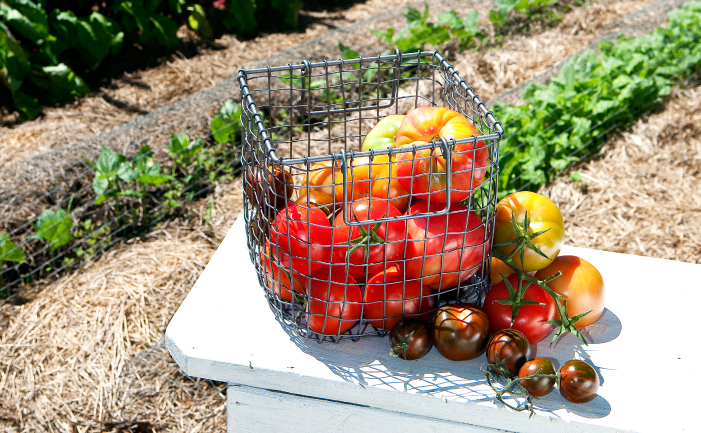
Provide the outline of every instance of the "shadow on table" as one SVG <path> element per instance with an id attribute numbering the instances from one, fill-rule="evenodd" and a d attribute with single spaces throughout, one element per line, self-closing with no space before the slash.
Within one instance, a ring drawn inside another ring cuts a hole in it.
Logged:
<path id="1" fill-rule="evenodd" d="M 297 336 L 288 328 L 283 326 L 293 342 L 303 351 L 323 363 L 334 373 L 346 381 L 356 383 L 363 387 L 371 386 L 375 389 L 383 389 L 430 395 L 448 400 L 479 402 L 492 401 L 499 404 L 494 398 L 495 393 L 487 384 L 481 368 L 487 368 L 484 355 L 470 361 L 456 362 L 448 360 L 433 349 L 422 359 L 415 361 L 406 361 L 390 355 L 387 338 L 365 338 L 355 342 L 345 340 L 338 343 L 325 342 L 321 343 Z M 596 344 L 608 342 L 619 336 L 623 326 L 617 316 L 609 310 L 605 310 L 600 319 L 582 332 L 589 344 L 585 346 L 573 335 L 562 336 L 552 347 L 548 345 L 554 334 L 554 329 L 540 344 L 532 346 L 532 357 L 546 357 L 552 359 L 557 370 L 566 361 L 574 358 L 583 359 L 595 366 L 591 353 L 596 353 Z M 544 397 L 532 399 L 535 407 L 542 412 L 548 412 L 549 416 L 559 418 L 557 411 L 562 409 L 586 418 L 602 418 L 610 413 L 611 407 L 607 400 L 598 395 L 591 403 L 578 405 L 567 401 L 556 390 Z M 600 373 L 606 367 L 594 366 L 603 384 L 604 376 Z"/>

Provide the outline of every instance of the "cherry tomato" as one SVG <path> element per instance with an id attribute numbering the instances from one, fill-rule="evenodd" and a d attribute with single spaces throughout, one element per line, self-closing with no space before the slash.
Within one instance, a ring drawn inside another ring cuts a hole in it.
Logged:
<path id="1" fill-rule="evenodd" d="M 480 135 L 470 121 L 459 113 L 444 107 L 425 106 L 416 108 L 408 113 L 402 122 L 396 136 L 396 147 L 419 145 L 438 140 L 439 138 L 452 139 L 461 139 Z M 414 196 L 433 202 L 445 203 L 447 199 L 446 188 L 446 162 L 441 148 L 437 146 L 434 150 L 426 149 L 413 152 L 397 153 L 399 181 L 403 188 Z M 450 200 L 454 203 L 467 199 L 476 188 L 482 184 L 489 161 L 489 150 L 483 141 L 456 145 L 453 150 L 452 161 L 452 184 Z"/>
<path id="2" fill-rule="evenodd" d="M 332 232 L 330 224 L 324 212 L 317 207 L 305 208 L 290 201 L 285 209 L 279 212 L 270 231 L 270 243 L 272 257 L 279 257 L 278 253 L 290 257 L 292 269 L 301 274 L 307 276 L 328 267 L 332 262 L 331 257 Z"/>
<path id="3" fill-rule="evenodd" d="M 559 369 L 560 377 L 559 390 L 562 396 L 569 401 L 575 403 L 586 403 L 592 400 L 597 396 L 599 385 L 599 378 L 593 367 L 584 361 L 578 360 L 569 360 Z"/>
<path id="4" fill-rule="evenodd" d="M 591 312 L 580 319 L 574 325 L 578 327 L 583 327 L 593 323 L 602 315 L 604 309 L 605 293 L 605 286 L 602 275 L 592 264 L 581 258 L 574 256 L 559 256 L 546 268 L 536 273 L 536 278 L 543 280 L 555 274 L 559 271 L 562 275 L 547 283 L 548 288 L 563 296 L 567 301 L 567 313 L 570 318 L 591 310 Z M 556 312 L 556 319 L 560 314 Z"/>
<path id="5" fill-rule="evenodd" d="M 483 352 L 487 344 L 489 335 L 489 319 L 486 313 L 476 305 L 469 303 L 455 303 L 440 306 L 433 315 L 430 321 L 430 328 L 432 341 L 439 353 L 449 360 L 458 361 L 470 360 L 475 358 Z"/>
<path id="6" fill-rule="evenodd" d="M 464 206 L 454 203 L 450 207 L 450 213 L 447 215 L 410 219 L 407 223 L 409 237 L 406 253 L 406 267 L 408 277 L 422 279 L 422 284 L 437 290 L 446 290 L 466 280 L 478 271 L 490 248 L 489 242 L 485 235 L 485 227 L 478 215 Z M 439 203 L 433 203 L 429 206 L 427 202 L 419 201 L 411 206 L 408 214 L 412 215 L 443 210 L 446 205 Z"/>
<path id="7" fill-rule="evenodd" d="M 363 300 L 363 316 L 371 325 L 385 330 L 390 329 L 405 316 L 417 316 L 422 320 L 428 319 L 435 305 L 435 301 L 430 288 L 423 287 L 417 281 L 407 281 L 401 267 L 395 264 L 370 278 L 365 288 Z"/>
<path id="8" fill-rule="evenodd" d="M 405 318 L 396 323 L 392 328 L 389 335 L 391 349 L 390 354 L 406 360 L 414 360 L 419 359 L 426 355 L 432 348 L 432 343 L 426 326 L 418 319 Z"/>
<path id="9" fill-rule="evenodd" d="M 255 166 L 247 172 L 245 184 L 247 196 L 252 203 L 256 203 L 261 207 L 267 204 L 277 209 L 283 207 L 288 200 L 290 200 L 294 191 L 294 181 L 290 173 L 278 165 L 270 165 L 267 169 L 263 167 Z"/>
<path id="10" fill-rule="evenodd" d="M 339 335 L 351 329 L 360 319 L 362 308 L 362 297 L 360 289 L 353 277 L 345 273 L 342 267 L 333 266 L 329 269 L 322 269 L 311 276 L 307 282 L 308 303 L 307 307 L 309 327 L 314 332 L 327 335 Z"/>
<path id="11" fill-rule="evenodd" d="M 390 115 L 381 119 L 371 130 L 366 136 L 362 144 L 362 151 L 367 151 L 372 149 L 377 150 L 395 147 L 397 133 L 405 115 Z"/>
<path id="12" fill-rule="evenodd" d="M 527 390 L 531 395 L 537 397 L 544 396 L 551 392 L 554 387 L 556 381 L 556 377 L 532 377 L 534 378 L 524 379 L 520 381 L 521 386 Z M 526 362 L 520 369 L 518 374 L 521 378 L 530 376 L 537 373 L 544 375 L 556 375 L 552 361 L 547 358 L 536 358 Z"/>
<path id="13" fill-rule="evenodd" d="M 349 226 L 344 223 L 342 213 L 336 216 L 333 239 L 335 244 L 334 249 L 337 262 L 349 264 L 349 272 L 358 281 L 365 281 L 366 277 L 374 275 L 383 270 L 387 263 L 395 262 L 403 258 L 405 245 L 406 222 L 401 220 L 360 226 Z M 360 222 L 379 219 L 385 217 L 396 217 L 402 214 L 390 203 L 371 200 L 354 202 L 351 206 L 352 215 L 347 219 L 354 222 Z"/>
<path id="14" fill-rule="evenodd" d="M 525 250 L 523 269 L 527 272 L 536 271 L 547 267 L 559 253 L 564 241 L 564 223 L 559 208 L 549 199 L 539 194 L 527 191 L 521 191 L 505 197 L 497 203 L 495 221 L 495 228 L 494 243 L 496 244 L 516 238 L 512 221 L 512 211 L 518 225 L 522 225 L 527 211 L 530 222 L 526 232 L 530 234 L 549 229 L 549 231 L 533 238 L 531 242 L 543 252 L 549 259 L 544 258 L 531 249 Z M 501 254 L 508 255 L 514 250 L 514 244 L 495 247 Z M 514 263 L 521 268 L 520 254 L 518 253 L 513 256 Z"/>
<path id="15" fill-rule="evenodd" d="M 490 318 L 491 331 L 495 333 L 503 329 L 512 328 L 522 332 L 532 345 L 544 339 L 553 326 L 544 322 L 554 319 L 556 314 L 556 306 L 552 297 L 543 289 L 533 284 L 529 285 L 524 294 L 524 299 L 535 301 L 544 305 L 526 304 L 521 306 L 512 327 L 512 309 L 511 305 L 503 305 L 497 302 L 509 298 L 507 284 L 503 281 L 491 287 L 487 293 L 484 303 L 484 308 Z M 517 291 L 518 279 L 517 274 L 513 274 L 506 278 Z M 530 284 L 525 280 L 523 284 Z"/>
<path id="16" fill-rule="evenodd" d="M 500 361 L 504 362 L 511 376 L 517 375 L 521 367 L 527 360 L 530 355 L 530 345 L 524 334 L 515 329 L 504 329 L 494 334 L 489 341 L 486 351 L 487 360 L 490 365 L 495 365 Z M 495 369 L 498 375 L 502 375 L 503 369 Z"/>

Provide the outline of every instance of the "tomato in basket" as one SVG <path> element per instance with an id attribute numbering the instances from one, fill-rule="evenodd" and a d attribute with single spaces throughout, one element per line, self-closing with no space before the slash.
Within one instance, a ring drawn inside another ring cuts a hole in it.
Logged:
<path id="1" fill-rule="evenodd" d="M 396 143 L 396 137 L 400 126 L 406 115 L 389 115 L 381 119 L 371 130 L 366 136 L 362 144 L 362 151 L 374 150 L 378 150 L 395 147 Z"/>
<path id="2" fill-rule="evenodd" d="M 423 285 L 439 290 L 448 289 L 467 279 L 476 273 L 490 250 L 490 245 L 485 233 L 485 226 L 477 214 L 466 207 L 456 203 L 451 203 L 449 215 L 416 218 L 407 220 L 409 239 L 407 240 L 406 263 L 407 274 L 412 278 L 421 278 Z M 409 211 L 411 215 L 440 211 L 446 208 L 444 203 L 433 203 L 429 206 L 426 201 L 419 201 L 412 205 Z"/>
<path id="3" fill-rule="evenodd" d="M 435 142 L 441 139 L 462 139 L 480 135 L 470 121 L 459 113 L 444 107 L 425 106 L 416 108 L 408 113 L 402 122 L 396 137 L 396 148 Z M 425 149 L 414 152 L 405 152 L 397 154 L 397 171 L 401 186 L 412 195 L 428 201 L 429 195 L 431 202 L 446 202 L 446 160 L 440 146 L 433 149 Z M 482 184 L 489 161 L 489 149 L 482 141 L 474 143 L 459 144 L 454 146 L 451 160 L 452 182 L 450 202 L 459 202 L 469 197 L 474 189 Z"/>
<path id="4" fill-rule="evenodd" d="M 379 201 L 388 201 L 401 212 L 405 211 L 409 201 L 409 195 L 402 186 L 398 177 L 396 163 L 390 163 L 390 155 L 376 155 L 372 157 L 356 157 L 348 160 L 348 169 L 346 177 L 348 202 L 352 202 L 369 198 Z M 343 174 L 339 172 L 336 176 L 336 201 L 343 202 Z"/>
<path id="5" fill-rule="evenodd" d="M 354 326 L 360 318 L 362 309 L 362 297 L 360 288 L 354 278 L 346 273 L 342 266 L 331 266 L 330 268 L 320 270 L 311 276 L 307 281 L 307 311 L 309 327 L 314 332 L 327 335 L 337 335 L 346 332 Z"/>

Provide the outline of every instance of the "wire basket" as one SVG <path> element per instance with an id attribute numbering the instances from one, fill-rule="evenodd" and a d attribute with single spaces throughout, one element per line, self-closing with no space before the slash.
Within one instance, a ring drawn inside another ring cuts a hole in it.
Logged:
<path id="1" fill-rule="evenodd" d="M 426 320 L 438 305 L 448 302 L 472 302 L 480 304 L 489 285 L 489 256 L 493 234 L 501 125 L 454 69 L 438 52 L 401 53 L 398 49 L 394 54 L 373 57 L 241 70 L 238 77 L 243 109 L 244 212 L 249 252 L 274 315 L 290 333 L 322 342 L 385 335 L 402 316 Z M 362 145 L 367 135 L 380 120 L 424 106 L 447 107 L 464 116 L 476 133 L 461 139 L 438 138 L 395 148 Z"/>

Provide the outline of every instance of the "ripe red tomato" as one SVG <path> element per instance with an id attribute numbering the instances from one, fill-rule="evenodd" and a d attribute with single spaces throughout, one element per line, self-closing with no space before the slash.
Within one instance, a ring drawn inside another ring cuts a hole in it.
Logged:
<path id="1" fill-rule="evenodd" d="M 485 311 L 472 303 L 456 303 L 440 306 L 434 313 L 429 323 L 433 343 L 439 353 L 449 360 L 458 361 L 470 360 L 475 358 L 483 352 L 487 344 L 489 335 L 489 319 Z"/>
<path id="2" fill-rule="evenodd" d="M 339 335 L 351 329 L 360 319 L 362 308 L 362 297 L 360 289 L 353 277 L 345 273 L 342 267 L 333 266 L 329 269 L 322 269 L 311 276 L 307 282 L 308 303 L 307 308 L 309 328 L 314 332 L 327 335 Z"/>
<path id="3" fill-rule="evenodd" d="M 562 396 L 569 401 L 575 403 L 585 403 L 591 401 L 597 396 L 599 385 L 599 378 L 594 368 L 584 361 L 578 360 L 569 360 L 560 369 L 560 378 L 559 389 Z"/>
<path id="4" fill-rule="evenodd" d="M 604 309 L 605 289 L 603 278 L 598 270 L 590 263 L 585 260 L 575 256 L 559 256 L 547 267 L 536 273 L 536 278 L 543 280 L 555 274 L 559 271 L 562 275 L 547 283 L 548 288 L 563 296 L 567 302 L 567 314 L 571 318 L 588 311 L 592 311 L 580 319 L 574 325 L 578 327 L 583 327 L 593 323 L 602 315 Z M 556 318 L 559 319 L 559 313 L 556 312 Z"/>
<path id="5" fill-rule="evenodd" d="M 407 223 L 409 237 L 406 253 L 406 263 L 407 275 L 412 278 L 421 278 L 422 284 L 437 290 L 446 290 L 466 280 L 478 271 L 490 248 L 490 243 L 485 234 L 485 227 L 478 215 L 464 206 L 452 203 L 449 215 L 410 219 Z M 427 202 L 419 201 L 412 205 L 409 211 L 410 215 L 440 211 L 446 207 L 442 203 L 431 203 L 430 208 Z"/>
<path id="6" fill-rule="evenodd" d="M 499 361 L 503 361 L 511 376 L 517 375 L 521 367 L 527 360 L 530 355 L 530 345 L 524 334 L 515 329 L 503 329 L 494 334 L 489 341 L 486 351 L 488 363 L 495 366 Z M 502 370 L 495 370 L 497 374 L 502 375 Z"/>
<path id="7" fill-rule="evenodd" d="M 289 259 L 285 256 L 281 257 L 283 263 L 278 263 L 277 258 L 271 255 L 270 245 L 266 244 L 264 252 L 260 257 L 262 271 L 267 281 L 267 288 L 285 301 L 291 301 L 293 297 L 293 293 L 305 294 L 305 289 L 304 278 L 297 274 L 291 275 L 289 271 Z"/>
<path id="8" fill-rule="evenodd" d="M 408 113 L 402 122 L 396 136 L 396 147 L 419 145 L 435 141 L 440 138 L 451 139 L 461 139 L 480 135 L 470 121 L 459 113 L 444 107 L 425 106 L 416 108 Z M 447 199 L 446 188 L 446 163 L 441 147 L 433 150 L 427 149 L 411 152 L 397 153 L 399 181 L 403 188 L 414 196 L 433 202 L 445 203 Z M 476 188 L 482 184 L 489 161 L 489 149 L 483 142 L 455 145 L 451 159 L 452 165 L 452 187 L 450 200 L 455 203 L 468 198 Z"/>
<path id="9" fill-rule="evenodd" d="M 392 265 L 385 271 L 377 274 L 370 278 L 365 288 L 363 300 L 363 316 L 373 326 L 386 330 L 390 329 L 404 317 L 416 317 L 422 320 L 427 320 L 435 305 L 435 301 L 430 288 L 421 286 L 417 281 L 406 281 L 404 273 L 399 265 Z"/>
<path id="10" fill-rule="evenodd" d="M 533 396 L 538 397 L 547 395 L 554 387 L 556 381 L 556 377 L 532 377 L 534 378 L 524 379 L 520 381 L 521 386 L 527 390 Z M 547 358 L 536 358 L 526 362 L 520 369 L 518 374 L 520 378 L 527 377 L 537 373 L 544 375 L 556 375 L 552 361 Z"/>
<path id="11" fill-rule="evenodd" d="M 270 231 L 270 239 L 271 253 L 273 257 L 278 257 L 278 251 L 290 258 L 292 269 L 303 275 L 307 276 L 327 267 L 332 263 L 331 257 L 332 233 L 329 221 L 323 211 L 315 207 L 305 208 L 290 201 L 284 209 L 278 214 Z"/>
<path id="12" fill-rule="evenodd" d="M 484 303 L 484 308 L 489 317 L 492 332 L 495 333 L 503 329 L 512 328 L 521 331 L 527 338 L 530 343 L 534 344 L 542 340 L 549 332 L 553 325 L 542 323 L 554 319 L 556 312 L 556 306 L 551 296 L 543 289 L 533 284 L 527 287 L 523 298 L 545 304 L 541 305 L 527 304 L 521 306 L 513 326 L 511 326 L 512 310 L 511 305 L 503 305 L 497 302 L 509 298 L 507 284 L 503 281 L 491 287 L 487 293 Z M 518 278 L 517 273 L 507 277 L 513 288 L 517 290 Z"/>
<path id="13" fill-rule="evenodd" d="M 334 250 L 338 263 L 349 263 L 349 272 L 358 281 L 365 281 L 366 276 L 371 276 L 383 271 L 387 263 L 395 262 L 403 258 L 405 243 L 406 221 L 396 221 L 360 226 L 349 226 L 344 224 L 342 213 L 336 216 L 333 239 L 335 244 Z M 365 200 L 356 202 L 351 205 L 352 216 L 348 220 L 359 222 L 378 219 L 384 217 L 396 217 L 402 215 L 395 207 L 386 201 Z M 369 250 L 367 246 L 367 236 L 371 237 Z"/>
<path id="14" fill-rule="evenodd" d="M 423 322 L 417 319 L 405 318 L 396 323 L 392 328 L 389 335 L 391 349 L 390 354 L 406 360 L 414 360 L 419 359 L 426 355 L 432 347 L 432 343 L 427 329 Z"/>
<path id="15" fill-rule="evenodd" d="M 529 235 L 546 229 L 550 230 L 532 239 L 532 243 L 542 251 L 549 259 L 544 258 L 531 249 L 525 249 L 523 269 L 527 272 L 536 271 L 547 267 L 559 253 L 564 241 L 564 223 L 559 208 L 551 200 L 539 194 L 527 191 L 521 191 L 505 197 L 497 203 L 495 219 L 495 226 L 494 243 L 496 244 L 517 238 L 513 228 L 512 213 L 520 227 L 527 212 L 529 217 L 529 227 L 525 228 Z M 514 250 L 514 244 L 495 247 L 501 254 L 508 255 Z M 514 263 L 521 268 L 520 253 L 513 255 Z"/>

